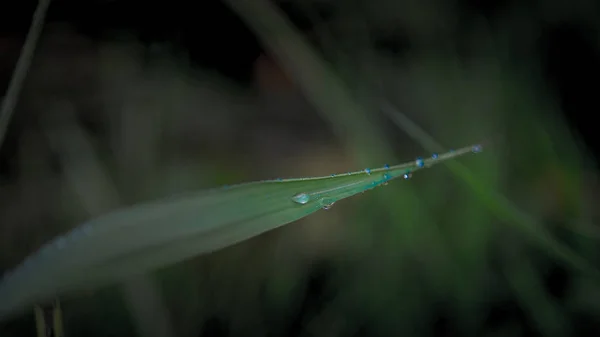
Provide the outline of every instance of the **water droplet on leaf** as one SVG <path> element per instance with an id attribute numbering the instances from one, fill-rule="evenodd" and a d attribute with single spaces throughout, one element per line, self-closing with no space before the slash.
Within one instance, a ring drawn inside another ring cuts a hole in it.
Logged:
<path id="1" fill-rule="evenodd" d="M 371 170 L 369 168 L 365 168 L 367 169 L 364 169 L 364 172 L 368 175 L 372 174 L 371 173 Z"/>
<path id="2" fill-rule="evenodd" d="M 299 204 L 301 204 L 303 205 L 309 202 L 310 201 L 310 197 L 308 194 L 304 193 L 301 193 L 294 195 L 292 198 L 293 201 Z"/>
<path id="3" fill-rule="evenodd" d="M 424 167 L 424 162 L 422 158 L 417 158 L 415 162 L 416 166 L 420 168 Z"/>
<path id="4" fill-rule="evenodd" d="M 324 211 L 325 210 L 328 210 L 332 208 L 334 204 L 334 202 L 327 204 L 323 206 Z"/>

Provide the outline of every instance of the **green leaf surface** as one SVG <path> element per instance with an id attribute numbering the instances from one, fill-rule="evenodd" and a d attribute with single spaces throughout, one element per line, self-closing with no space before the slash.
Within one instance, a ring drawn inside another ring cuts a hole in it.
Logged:
<path id="1" fill-rule="evenodd" d="M 27 259 L 12 272 L 6 274 L 0 285 L 0 320 L 33 304 L 62 294 L 120 281 L 128 277 L 179 262 L 186 259 L 227 247 L 304 217 L 323 208 L 327 208 L 337 201 L 388 183 L 397 178 L 408 178 L 413 172 L 471 152 L 478 152 L 481 148 L 477 145 L 448 152 L 438 156 L 394 166 L 321 177 L 261 181 L 219 188 L 124 209 L 96 218 L 53 240 Z"/>

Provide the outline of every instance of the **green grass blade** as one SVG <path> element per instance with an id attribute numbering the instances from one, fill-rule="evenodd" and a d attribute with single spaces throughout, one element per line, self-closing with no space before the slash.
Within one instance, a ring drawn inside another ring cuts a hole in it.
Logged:
<path id="1" fill-rule="evenodd" d="M 35 50 L 43 28 L 47 11 L 50 4 L 50 0 L 40 0 L 37 6 L 33 16 L 32 22 L 23 47 L 12 76 L 4 99 L 0 102 L 0 148 L 4 141 L 10 121 L 14 113 L 18 98 L 24 84 L 29 69 L 33 59 Z"/>
<path id="2" fill-rule="evenodd" d="M 340 200 L 385 184 L 397 178 L 408 178 L 414 172 L 471 152 L 477 152 L 482 149 L 477 145 L 463 148 L 423 160 L 419 159 L 401 165 L 321 177 L 261 181 L 220 188 L 185 196 L 133 207 L 111 213 L 88 222 L 68 233 L 53 240 L 27 259 L 14 272 L 6 274 L 0 285 L 0 320 L 34 303 L 64 293 L 118 281 L 133 275 L 150 271 L 202 254 L 208 253 L 231 245 L 307 216 Z"/>

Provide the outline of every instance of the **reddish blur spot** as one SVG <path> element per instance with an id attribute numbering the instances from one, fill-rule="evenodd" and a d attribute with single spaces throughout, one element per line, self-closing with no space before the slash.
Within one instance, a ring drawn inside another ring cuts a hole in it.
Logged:
<path id="1" fill-rule="evenodd" d="M 269 57 L 264 54 L 261 54 L 255 63 L 254 69 L 256 85 L 262 90 L 271 91 L 290 91 L 295 90 L 294 82 L 285 73 L 278 64 Z"/>

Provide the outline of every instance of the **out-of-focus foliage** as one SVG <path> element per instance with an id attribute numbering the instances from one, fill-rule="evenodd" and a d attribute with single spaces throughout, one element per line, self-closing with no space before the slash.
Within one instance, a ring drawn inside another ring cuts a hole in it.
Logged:
<path id="1" fill-rule="evenodd" d="M 517 229 L 488 210 L 477 195 L 448 170 L 440 169 L 338 204 L 332 209 L 223 251 L 160 271 L 157 276 L 167 312 L 177 336 L 220 335 L 328 336 L 521 335 L 585 335 L 599 329 L 600 285 L 590 274 L 573 269 L 533 243 Z M 64 164 L 57 163 L 44 135 L 44 125 L 36 122 L 52 100 L 72 101 L 124 203 L 130 204 L 182 191 L 274 177 L 307 176 L 362 168 L 365 159 L 380 149 L 349 146 L 356 121 L 345 115 L 335 118 L 309 104 L 292 73 L 284 76 L 275 57 L 262 57 L 253 89 L 241 88 L 205 72 L 192 70 L 179 58 L 129 42 L 97 46 L 73 34 L 48 31 L 15 120 L 23 131 L 18 138 L 18 172 L 2 186 L 0 232 L 2 266 L 13 266 L 42 243 L 89 217 L 72 187 L 65 181 Z M 490 17 L 466 12 L 460 2 L 377 1 L 365 2 L 323 1 L 329 12 L 326 21 L 313 2 L 285 3 L 310 19 L 312 29 L 305 34 L 343 82 L 370 124 L 367 136 L 390 148 L 389 162 L 423 153 L 421 146 L 379 112 L 379 99 L 386 98 L 448 148 L 485 138 L 494 142 L 493 150 L 461 161 L 483 185 L 506 196 L 517 208 L 535 219 L 550 236 L 571 248 L 592 265 L 599 265 L 597 210 L 598 185 L 595 160 L 562 118 L 554 90 L 544 80 L 538 39 L 545 25 L 571 21 L 589 28 L 592 42 L 598 36 L 593 15 L 599 6 L 593 2 L 573 1 L 566 7 L 555 2 L 498 5 Z M 128 308 L 114 289 L 104 289 L 92 294 L 63 301 L 67 334 L 75 336 L 134 335 Z M 32 324 L 27 317 L 0 329 L 3 336 L 21 336 Z M 332 107 L 346 103 L 332 100 Z"/>

